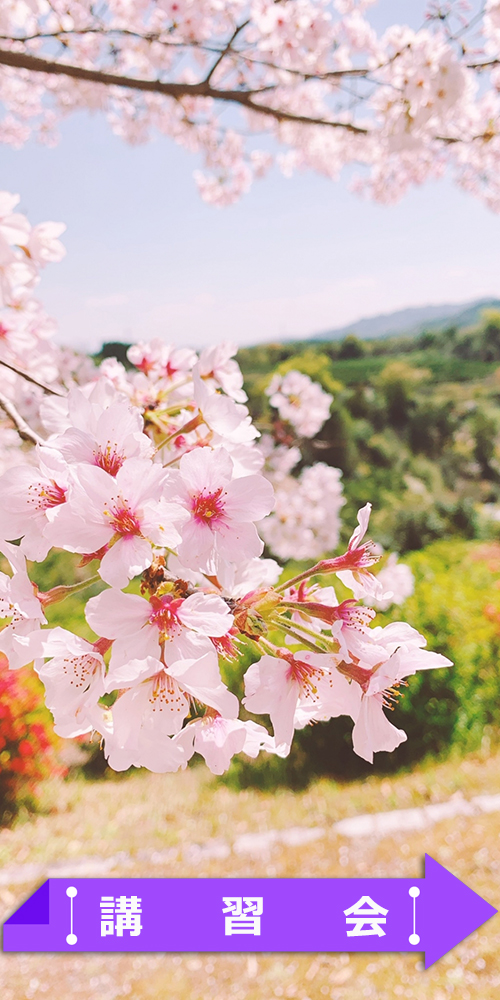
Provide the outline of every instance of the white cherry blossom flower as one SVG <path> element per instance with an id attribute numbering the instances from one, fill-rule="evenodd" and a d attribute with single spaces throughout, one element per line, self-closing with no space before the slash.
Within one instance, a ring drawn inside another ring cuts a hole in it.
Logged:
<path id="1" fill-rule="evenodd" d="M 277 409 L 281 418 L 290 422 L 300 436 L 309 438 L 315 436 L 328 418 L 333 397 L 324 391 L 319 384 L 312 381 L 310 377 L 298 371 L 293 370 L 284 375 L 275 374 L 265 393 L 270 397 L 270 404 Z"/>
<path id="2" fill-rule="evenodd" d="M 293 738 L 295 714 L 298 708 L 309 708 L 321 718 L 330 718 L 344 714 L 350 714 L 356 703 L 356 694 L 347 682 L 339 681 L 335 671 L 336 657 L 329 654 L 318 654 L 302 651 L 296 655 L 283 650 L 280 657 L 265 655 L 248 669 L 244 677 L 246 696 L 243 701 L 247 710 L 253 714 L 270 714 L 276 745 L 284 744 L 289 748 Z"/>
<path id="3" fill-rule="evenodd" d="M 184 598 L 174 597 L 169 593 L 151 595 L 148 600 L 138 595 L 124 593 L 114 588 L 105 591 L 89 600 L 86 607 L 86 617 L 89 624 L 96 633 L 108 639 L 114 640 L 107 683 L 108 691 L 121 684 L 121 668 L 128 672 L 128 664 L 131 659 L 143 659 L 148 656 L 171 660 L 194 658 L 213 651 L 212 637 L 218 638 L 227 634 L 232 627 L 233 618 L 226 603 L 217 594 L 198 592 Z"/>
<path id="4" fill-rule="evenodd" d="M 182 541 L 177 550 L 182 563 L 197 570 L 211 573 L 220 562 L 237 563 L 260 556 L 263 546 L 253 522 L 259 519 L 273 507 L 273 488 L 264 478 L 257 475 L 232 479 L 232 463 L 229 454 L 222 448 L 212 449 L 204 447 L 191 452 L 180 459 L 179 471 L 168 486 L 169 497 L 189 512 L 189 520 L 181 528 Z"/>
<path id="5" fill-rule="evenodd" d="M 174 548 L 181 538 L 176 527 L 188 518 L 183 510 L 177 503 L 167 503 L 163 496 L 166 474 L 162 467 L 141 459 L 128 459 L 114 477 L 99 467 L 80 465 L 75 467 L 66 502 L 55 523 L 47 526 L 46 537 L 54 544 L 72 551 L 87 554 L 99 553 L 103 550 L 99 571 L 103 580 L 113 586 L 121 587 L 152 563 L 152 543 Z"/>
<path id="6" fill-rule="evenodd" d="M 45 687 L 47 706 L 54 716 L 55 730 L 60 736 L 68 738 L 90 732 L 94 727 L 94 713 L 98 700 L 105 692 L 105 667 L 103 657 L 98 644 L 92 643 L 61 627 L 38 631 L 30 637 L 30 650 L 33 656 L 51 658 L 37 667 L 37 672 Z"/>
<path id="7" fill-rule="evenodd" d="M 223 342 L 206 348 L 201 352 L 198 364 L 198 371 L 203 379 L 211 379 L 229 396 L 233 398 L 237 403 L 245 403 L 247 395 L 243 389 L 243 377 L 238 364 L 232 359 L 237 352 L 237 346 L 230 342 Z"/>
<path id="8" fill-rule="evenodd" d="M 273 753 L 274 743 L 265 728 L 252 721 L 243 721 L 239 719 L 228 719 L 215 712 L 207 711 L 204 716 L 189 723 L 178 736 L 179 742 L 188 751 L 200 753 L 212 773 L 221 774 L 228 770 L 233 756 L 238 753 L 243 752 L 254 759 L 263 748 Z"/>
<path id="9" fill-rule="evenodd" d="M 111 383 L 101 378 L 88 396 L 78 387 L 71 388 L 68 398 L 68 418 L 70 425 L 63 433 L 52 438 L 50 444 L 59 450 L 68 463 L 84 463 L 94 465 L 115 476 L 128 458 L 147 458 L 153 454 L 152 441 L 143 433 L 144 421 L 139 409 L 131 405 L 130 401 L 112 389 Z"/>
<path id="10" fill-rule="evenodd" d="M 0 619 L 8 619 L 0 631 L 0 652 L 4 653 L 8 660 L 10 669 L 19 669 L 33 660 L 29 644 L 30 635 L 46 623 L 42 602 L 38 596 L 37 589 L 27 574 L 25 558 L 17 546 L 2 543 L 1 550 L 11 565 L 13 572 L 12 577 L 0 572 Z"/>
<path id="11" fill-rule="evenodd" d="M 38 469 L 25 464 L 6 470 L 0 479 L 0 523 L 3 536 L 8 540 L 22 538 L 21 550 L 28 559 L 39 561 L 45 560 L 52 543 L 43 534 L 48 523 L 55 523 L 61 506 L 65 503 L 68 486 L 68 467 L 56 450 L 43 447 L 38 449 Z"/>
<path id="12" fill-rule="evenodd" d="M 228 719 L 237 717 L 238 700 L 221 681 L 215 653 L 206 653 L 198 659 L 172 661 L 167 668 L 154 657 L 130 661 L 126 678 L 124 670 L 121 686 L 128 688 L 117 700 L 113 707 L 113 731 L 107 735 L 105 751 L 114 769 L 123 769 L 132 765 L 145 766 L 154 771 L 176 770 L 188 760 L 193 751 L 187 752 L 185 743 L 178 738 L 184 721 L 189 713 L 193 699 L 211 707 Z"/>

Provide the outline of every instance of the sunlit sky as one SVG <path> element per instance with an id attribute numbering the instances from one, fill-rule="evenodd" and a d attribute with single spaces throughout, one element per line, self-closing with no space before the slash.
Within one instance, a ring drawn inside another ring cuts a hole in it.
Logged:
<path id="1" fill-rule="evenodd" d="M 112 135 L 103 118 L 80 113 L 63 123 L 60 144 L 51 150 L 31 141 L 21 151 L 0 148 L 0 187 L 21 194 L 21 208 L 33 222 L 53 219 L 67 223 L 65 261 L 46 267 L 37 293 L 59 324 L 59 340 L 87 350 L 98 348 L 103 341 L 143 339 L 158 336 L 173 343 L 198 345 L 229 338 L 240 344 L 308 336 L 375 314 L 428 303 L 461 302 L 484 296 L 500 296 L 500 219 L 446 179 L 411 191 L 396 207 L 379 206 L 350 194 L 348 175 L 335 183 L 308 172 L 286 180 L 277 170 L 256 184 L 239 204 L 220 210 L 202 203 L 191 175 L 199 163 L 164 137 L 134 149 Z M 424 4 L 418 0 L 382 0 L 373 16 L 388 22 L 399 19 L 418 26 Z"/>

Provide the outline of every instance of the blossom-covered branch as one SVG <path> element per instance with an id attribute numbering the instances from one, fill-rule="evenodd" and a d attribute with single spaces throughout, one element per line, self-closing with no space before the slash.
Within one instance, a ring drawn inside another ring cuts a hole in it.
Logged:
<path id="1" fill-rule="evenodd" d="M 370 21 L 371 0 L 229 0 L 221 6 L 216 0 L 178 0 L 174 3 L 139 4 L 132 0 L 108 0 L 97 6 L 90 0 L 6 0 L 0 14 L 0 98 L 6 113 L 0 124 L 0 140 L 20 147 L 34 130 L 44 141 L 54 141 L 57 119 L 83 107 L 103 111 L 115 132 L 132 143 L 145 141 L 155 129 L 202 156 L 206 167 L 195 175 L 203 198 L 221 206 L 238 199 L 275 161 L 285 173 L 308 167 L 334 179 L 345 165 L 355 163 L 367 168 L 354 185 L 381 201 L 393 202 L 411 185 L 439 175 L 450 165 L 460 186 L 481 196 L 494 210 L 500 207 L 499 171 L 500 1 L 492 0 L 467 12 L 458 0 L 442 5 L 429 4 L 425 24 L 416 30 L 397 23 L 378 36 Z"/>
<path id="2" fill-rule="evenodd" d="M 52 344 L 47 320 L 30 294 L 43 262 L 61 257 L 60 225 L 46 223 L 35 233 L 25 217 L 14 212 L 16 197 L 2 193 L 0 281 L 4 291 L 1 348 L 10 367 L 0 366 L 6 411 L 20 433 L 37 444 L 31 451 L 11 448 L 0 483 L 0 548 L 9 569 L 0 574 L 0 649 L 12 671 L 32 663 L 43 683 L 57 734 L 69 738 L 99 732 L 109 765 L 117 770 L 140 765 L 159 772 L 179 770 L 197 751 L 216 774 L 226 770 L 235 753 L 288 755 L 295 729 L 344 714 L 353 720 L 353 750 L 370 762 L 375 752 L 393 750 L 407 737 L 385 714 L 415 671 L 451 665 L 444 656 L 424 650 L 426 639 L 403 621 L 375 627 L 376 606 L 392 597 L 386 582 L 371 572 L 379 556 L 367 535 L 371 504 L 364 505 L 345 552 L 331 556 L 339 541 L 337 513 L 342 503 L 339 471 L 319 463 L 302 472 L 298 492 L 308 499 L 312 526 L 305 530 L 304 516 L 279 501 L 279 490 L 301 453 L 292 442 L 289 457 L 271 437 L 262 445 L 247 406 L 242 376 L 229 343 L 195 352 L 156 341 L 135 344 L 128 349 L 129 370 L 113 358 L 96 367 L 72 360 Z M 332 397 L 300 372 L 274 377 L 267 391 L 286 437 L 290 427 L 299 439 L 316 435 L 328 416 Z M 32 580 L 31 562 L 43 565 L 55 548 L 74 554 L 80 566 L 94 567 L 73 585 L 63 579 L 45 592 Z M 98 582 L 100 590 L 86 601 L 84 614 L 93 639 L 48 623 L 49 607 Z M 322 557 L 312 568 L 281 584 L 282 566 L 263 555 L 264 545 L 257 528 L 279 553 L 301 538 L 307 552 Z M 34 367 L 60 389 L 56 396 L 19 374 L 17 360 L 28 342 Z M 256 660 L 243 674 L 245 710 L 260 719 L 240 718 L 240 704 L 229 679 L 243 669 L 244 651 Z M 353 597 L 339 601 L 331 581 L 337 577 Z M 292 525 L 281 534 L 274 517 Z M 0 427 L 0 450 L 7 435 L 11 428 Z"/>

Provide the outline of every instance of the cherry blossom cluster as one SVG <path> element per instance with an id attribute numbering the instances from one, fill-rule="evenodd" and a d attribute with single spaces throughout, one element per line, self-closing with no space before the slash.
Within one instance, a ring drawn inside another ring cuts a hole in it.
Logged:
<path id="1" fill-rule="evenodd" d="M 341 471 L 320 462 L 308 467 L 302 467 L 298 475 L 291 474 L 293 469 L 303 464 L 301 445 L 303 441 L 316 436 L 328 418 L 333 397 L 307 375 L 299 371 L 292 370 L 283 375 L 275 373 L 266 391 L 273 414 L 270 432 L 264 434 L 259 446 L 265 460 L 263 471 L 275 488 L 275 506 L 273 511 L 259 526 L 262 536 L 270 550 L 282 560 L 295 559 L 299 560 L 316 559 L 326 552 L 333 550 L 338 546 L 341 524 L 339 514 L 345 501 L 342 495 Z"/>
<path id="2" fill-rule="evenodd" d="M 317 434 L 328 418 L 333 397 L 324 391 L 319 384 L 312 381 L 309 376 L 299 371 L 292 370 L 283 375 L 278 374 L 274 375 L 266 391 L 272 407 L 276 408 L 281 418 L 291 424 L 300 437 L 311 438 Z"/>
<path id="3" fill-rule="evenodd" d="M 0 430 L 32 445 L 29 453 L 18 449 L 0 478 L 0 549 L 5 564 L 0 574 L 0 651 L 13 671 L 32 663 L 43 684 L 58 735 L 69 738 L 98 733 L 110 766 L 118 771 L 139 765 L 161 773 L 185 767 L 197 752 L 215 774 L 227 769 L 234 754 L 289 753 L 295 728 L 341 715 L 352 717 L 354 752 L 372 761 L 374 752 L 393 750 L 406 736 L 386 716 L 407 677 L 417 670 L 450 665 L 446 657 L 424 650 L 425 639 L 404 622 L 373 627 L 374 608 L 391 599 L 390 579 L 371 573 L 379 554 L 365 537 L 371 509 L 368 502 L 358 514 L 358 524 L 343 555 L 321 560 L 295 578 L 281 582 L 282 566 L 263 556 L 264 538 L 276 511 L 291 522 L 290 537 L 305 541 L 293 495 L 283 504 L 279 492 L 301 455 L 296 439 L 288 440 L 290 427 L 303 436 L 315 434 L 327 417 L 332 398 L 299 372 L 272 380 L 269 400 L 278 413 L 278 433 L 262 439 L 252 421 L 233 344 L 220 344 L 197 353 L 155 340 L 128 349 L 129 368 L 110 358 L 98 368 L 83 362 L 66 363 L 64 352 L 51 354 L 50 329 L 30 322 L 35 311 L 30 290 L 44 261 L 60 257 L 59 227 L 47 223 L 37 234 L 14 212 L 15 198 L 5 195 L 3 268 L 10 275 L 0 367 L 1 377 L 15 380 L 0 397 L 10 427 Z M 302 471 L 295 494 L 303 490 L 316 533 L 310 543 L 322 555 L 334 546 L 325 526 L 330 502 L 333 521 L 342 502 L 338 471 L 319 463 Z M 44 590 L 34 583 L 33 563 L 42 566 L 55 549 L 75 554 L 79 580 Z M 88 638 L 48 622 L 51 606 L 93 586 L 84 610 Z M 228 682 L 250 653 L 254 662 L 243 675 L 245 716 Z M 336 575 L 354 596 L 339 602 L 330 580 Z M 46 345 L 54 367 L 52 374 L 42 365 Z M 28 368 L 17 364 L 27 343 Z M 268 468 L 274 468 L 277 481 L 276 499 Z M 272 728 L 254 719 L 252 715 L 269 717 Z M 8 318 L 13 314 L 22 316 L 18 326 Z"/>
<path id="4" fill-rule="evenodd" d="M 316 559 L 338 547 L 341 527 L 340 512 L 344 504 L 341 470 L 320 462 L 305 466 L 301 447 L 306 440 L 315 437 L 329 418 L 333 397 L 303 372 L 291 370 L 283 374 L 278 372 L 273 375 L 266 390 L 273 416 L 258 445 L 264 459 L 263 473 L 275 487 L 275 505 L 273 511 L 260 523 L 259 530 L 270 551 L 283 561 Z M 414 590 L 414 579 L 410 567 L 398 562 L 396 554 L 391 553 L 379 574 L 380 585 L 390 595 L 364 601 L 382 612 L 394 604 L 401 606 Z M 383 551 L 380 547 L 377 554 L 382 555 Z"/>
<path id="5" fill-rule="evenodd" d="M 93 381 L 45 401 L 41 409 L 48 437 L 36 447 L 36 464 L 13 467 L 1 476 L 2 551 L 11 571 L 0 576 L 0 613 L 6 622 L 0 634 L 0 648 L 13 670 L 32 662 L 43 682 L 57 733 L 65 738 L 99 732 L 110 767 L 120 770 L 136 765 L 160 772 L 182 769 L 196 751 L 216 774 L 226 770 L 235 752 L 288 754 L 295 728 L 343 714 L 354 719 L 354 750 L 369 761 L 380 750 L 392 751 L 406 736 L 385 716 L 406 677 L 418 670 L 450 665 L 445 657 L 424 650 L 425 639 L 404 622 L 373 628 L 374 611 L 354 597 L 339 603 L 332 586 L 318 587 L 316 578 L 336 574 L 345 586 L 367 598 L 387 598 L 371 569 L 378 556 L 365 538 L 371 505 L 362 508 L 346 553 L 323 561 L 292 580 L 279 584 L 280 566 L 262 556 L 263 544 L 254 526 L 274 507 L 272 484 L 255 470 L 259 454 L 247 408 L 241 402 L 241 377 L 228 348 L 210 349 L 199 356 L 158 342 L 131 347 L 134 372 L 106 363 Z M 33 585 L 27 561 L 43 562 L 53 548 L 80 554 L 81 564 L 94 569 L 73 587 L 62 583 L 45 592 Z M 46 608 L 97 581 L 102 589 L 85 604 L 85 618 L 95 637 L 92 641 L 46 622 Z M 237 664 L 244 648 L 252 650 L 256 660 L 244 675 L 246 713 L 269 716 L 273 729 L 241 715 L 238 698 L 227 688 L 227 661 Z"/>
<path id="6" fill-rule="evenodd" d="M 499 210 L 500 8 L 498 0 L 429 2 L 424 23 L 416 30 L 398 23 L 378 35 L 369 19 L 374 0 L 281 0 L 179 0 L 152 4 L 135 0 L 50 0 L 4 0 L 0 12 L 0 99 L 5 110 L 0 122 L 0 140 L 20 147 L 34 130 L 44 142 L 55 142 L 57 120 L 82 107 L 103 113 L 115 132 L 131 143 L 144 142 L 155 129 L 203 158 L 204 170 L 194 172 L 203 198 L 219 206 L 235 201 L 275 162 L 286 174 L 307 167 L 335 179 L 346 164 L 362 164 L 365 172 L 356 185 L 381 201 L 395 201 L 409 186 L 440 175 L 449 165 L 461 187 L 480 195 L 492 208 Z"/>
<path id="7" fill-rule="evenodd" d="M 58 238 L 65 229 L 65 225 L 52 222 L 31 226 L 26 216 L 14 211 L 20 200 L 20 196 L 5 192 L 0 192 L 0 308 L 16 305 L 26 297 L 27 292 L 33 288 L 39 279 L 39 269 L 48 262 L 61 260 L 65 252 Z"/>
<path id="8" fill-rule="evenodd" d="M 2 419 L 0 423 L 0 471 L 9 467 L 12 461 L 31 460 L 30 450 L 20 451 L 19 433 L 27 442 L 35 443 L 42 431 L 39 411 L 44 395 L 43 384 L 58 392 L 75 382 L 88 379 L 93 367 L 89 360 L 57 345 L 54 341 L 55 325 L 33 294 L 40 279 L 40 272 L 48 263 L 60 261 L 66 253 L 59 237 L 66 228 L 63 223 L 47 222 L 32 226 L 26 216 L 16 211 L 20 196 L 0 190 L 0 406 Z M 19 371 L 34 377 L 35 383 L 20 376 Z M 13 417 L 18 431 L 11 426 Z"/>

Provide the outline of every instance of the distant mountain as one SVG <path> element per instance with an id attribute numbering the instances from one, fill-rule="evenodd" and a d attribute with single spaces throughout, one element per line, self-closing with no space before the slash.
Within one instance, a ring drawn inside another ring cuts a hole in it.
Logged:
<path id="1" fill-rule="evenodd" d="M 468 303 L 435 305 L 411 308 L 367 318 L 313 336 L 308 339 L 316 342 L 342 339 L 349 334 L 354 334 L 361 339 L 382 338 L 392 336 L 412 336 L 429 329 L 441 329 L 447 326 L 467 327 L 476 324 L 480 319 L 482 310 L 487 308 L 500 309 L 500 299 L 491 298 L 472 301 Z"/>

